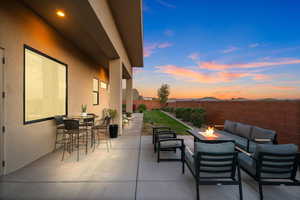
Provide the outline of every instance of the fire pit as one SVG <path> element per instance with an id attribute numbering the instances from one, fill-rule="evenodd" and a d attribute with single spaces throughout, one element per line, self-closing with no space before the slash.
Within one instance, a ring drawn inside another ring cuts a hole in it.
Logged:
<path id="1" fill-rule="evenodd" d="M 205 132 L 201 132 L 200 130 L 199 134 L 203 135 L 204 137 L 211 138 L 216 138 L 219 136 L 214 133 L 214 128 L 212 127 L 208 127 L 208 128 Z"/>

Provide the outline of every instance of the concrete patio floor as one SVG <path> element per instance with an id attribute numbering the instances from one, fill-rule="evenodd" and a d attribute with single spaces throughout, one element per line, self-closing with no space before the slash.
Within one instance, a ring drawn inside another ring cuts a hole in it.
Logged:
<path id="1" fill-rule="evenodd" d="M 151 136 L 141 136 L 142 122 L 142 114 L 135 114 L 135 119 L 128 125 L 124 128 L 124 132 L 122 136 L 112 141 L 112 147 L 109 152 L 106 151 L 105 144 L 100 145 L 94 152 L 89 152 L 88 155 L 82 154 L 79 162 L 76 162 L 76 155 L 67 156 L 64 161 L 61 161 L 61 151 L 57 151 L 48 155 L 13 173 L 1 178 L 0 187 L 0 199 L 6 200 L 11 199 L 64 199 L 77 200 L 81 199 L 90 200 L 94 199 L 103 200 L 176 200 L 195 199 L 195 189 L 194 180 L 187 167 L 185 175 L 181 174 L 181 164 L 177 162 L 166 162 L 156 163 L 156 156 L 153 152 L 153 147 L 151 141 Z M 202 200 L 233 199 L 238 199 L 238 188 L 235 186 L 200 186 L 200 197 Z M 300 199 L 300 187 L 266 186 L 264 188 L 265 200 L 295 200 Z M 249 200 L 254 200 L 259 199 L 257 185 L 249 176 L 242 173 L 244 199 Z M 188 136 L 184 136 L 188 145 L 192 145 L 192 139 Z"/>

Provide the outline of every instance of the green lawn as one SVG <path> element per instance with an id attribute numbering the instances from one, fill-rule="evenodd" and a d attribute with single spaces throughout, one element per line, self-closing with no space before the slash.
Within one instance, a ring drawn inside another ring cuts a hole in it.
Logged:
<path id="1" fill-rule="evenodd" d="M 159 126 L 167 126 L 172 128 L 172 130 L 174 130 L 179 134 L 187 134 L 186 132 L 189 128 L 178 122 L 162 112 L 158 110 L 152 110 L 150 111 L 145 111 L 144 114 L 144 120 L 145 124 L 154 123 L 154 125 Z"/>

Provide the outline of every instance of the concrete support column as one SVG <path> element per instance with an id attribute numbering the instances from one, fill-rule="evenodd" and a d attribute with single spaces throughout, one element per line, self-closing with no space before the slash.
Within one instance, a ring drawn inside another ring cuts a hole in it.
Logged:
<path id="1" fill-rule="evenodd" d="M 132 79 L 127 79 L 126 82 L 126 112 L 128 112 L 132 113 L 133 111 L 133 98 L 132 83 Z"/>
<path id="2" fill-rule="evenodd" d="M 109 105 L 111 109 L 116 109 L 117 111 L 117 115 L 113 123 L 118 124 L 119 126 L 119 135 L 122 135 L 122 63 L 120 59 L 109 60 L 109 72 L 110 92 L 110 100 Z"/>

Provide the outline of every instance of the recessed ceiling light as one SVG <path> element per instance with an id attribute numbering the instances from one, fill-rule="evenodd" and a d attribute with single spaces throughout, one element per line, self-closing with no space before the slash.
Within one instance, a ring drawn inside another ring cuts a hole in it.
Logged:
<path id="1" fill-rule="evenodd" d="M 65 13 L 63 11 L 59 10 L 58 9 L 56 13 L 57 15 L 57 16 L 61 17 L 65 17 Z"/>

